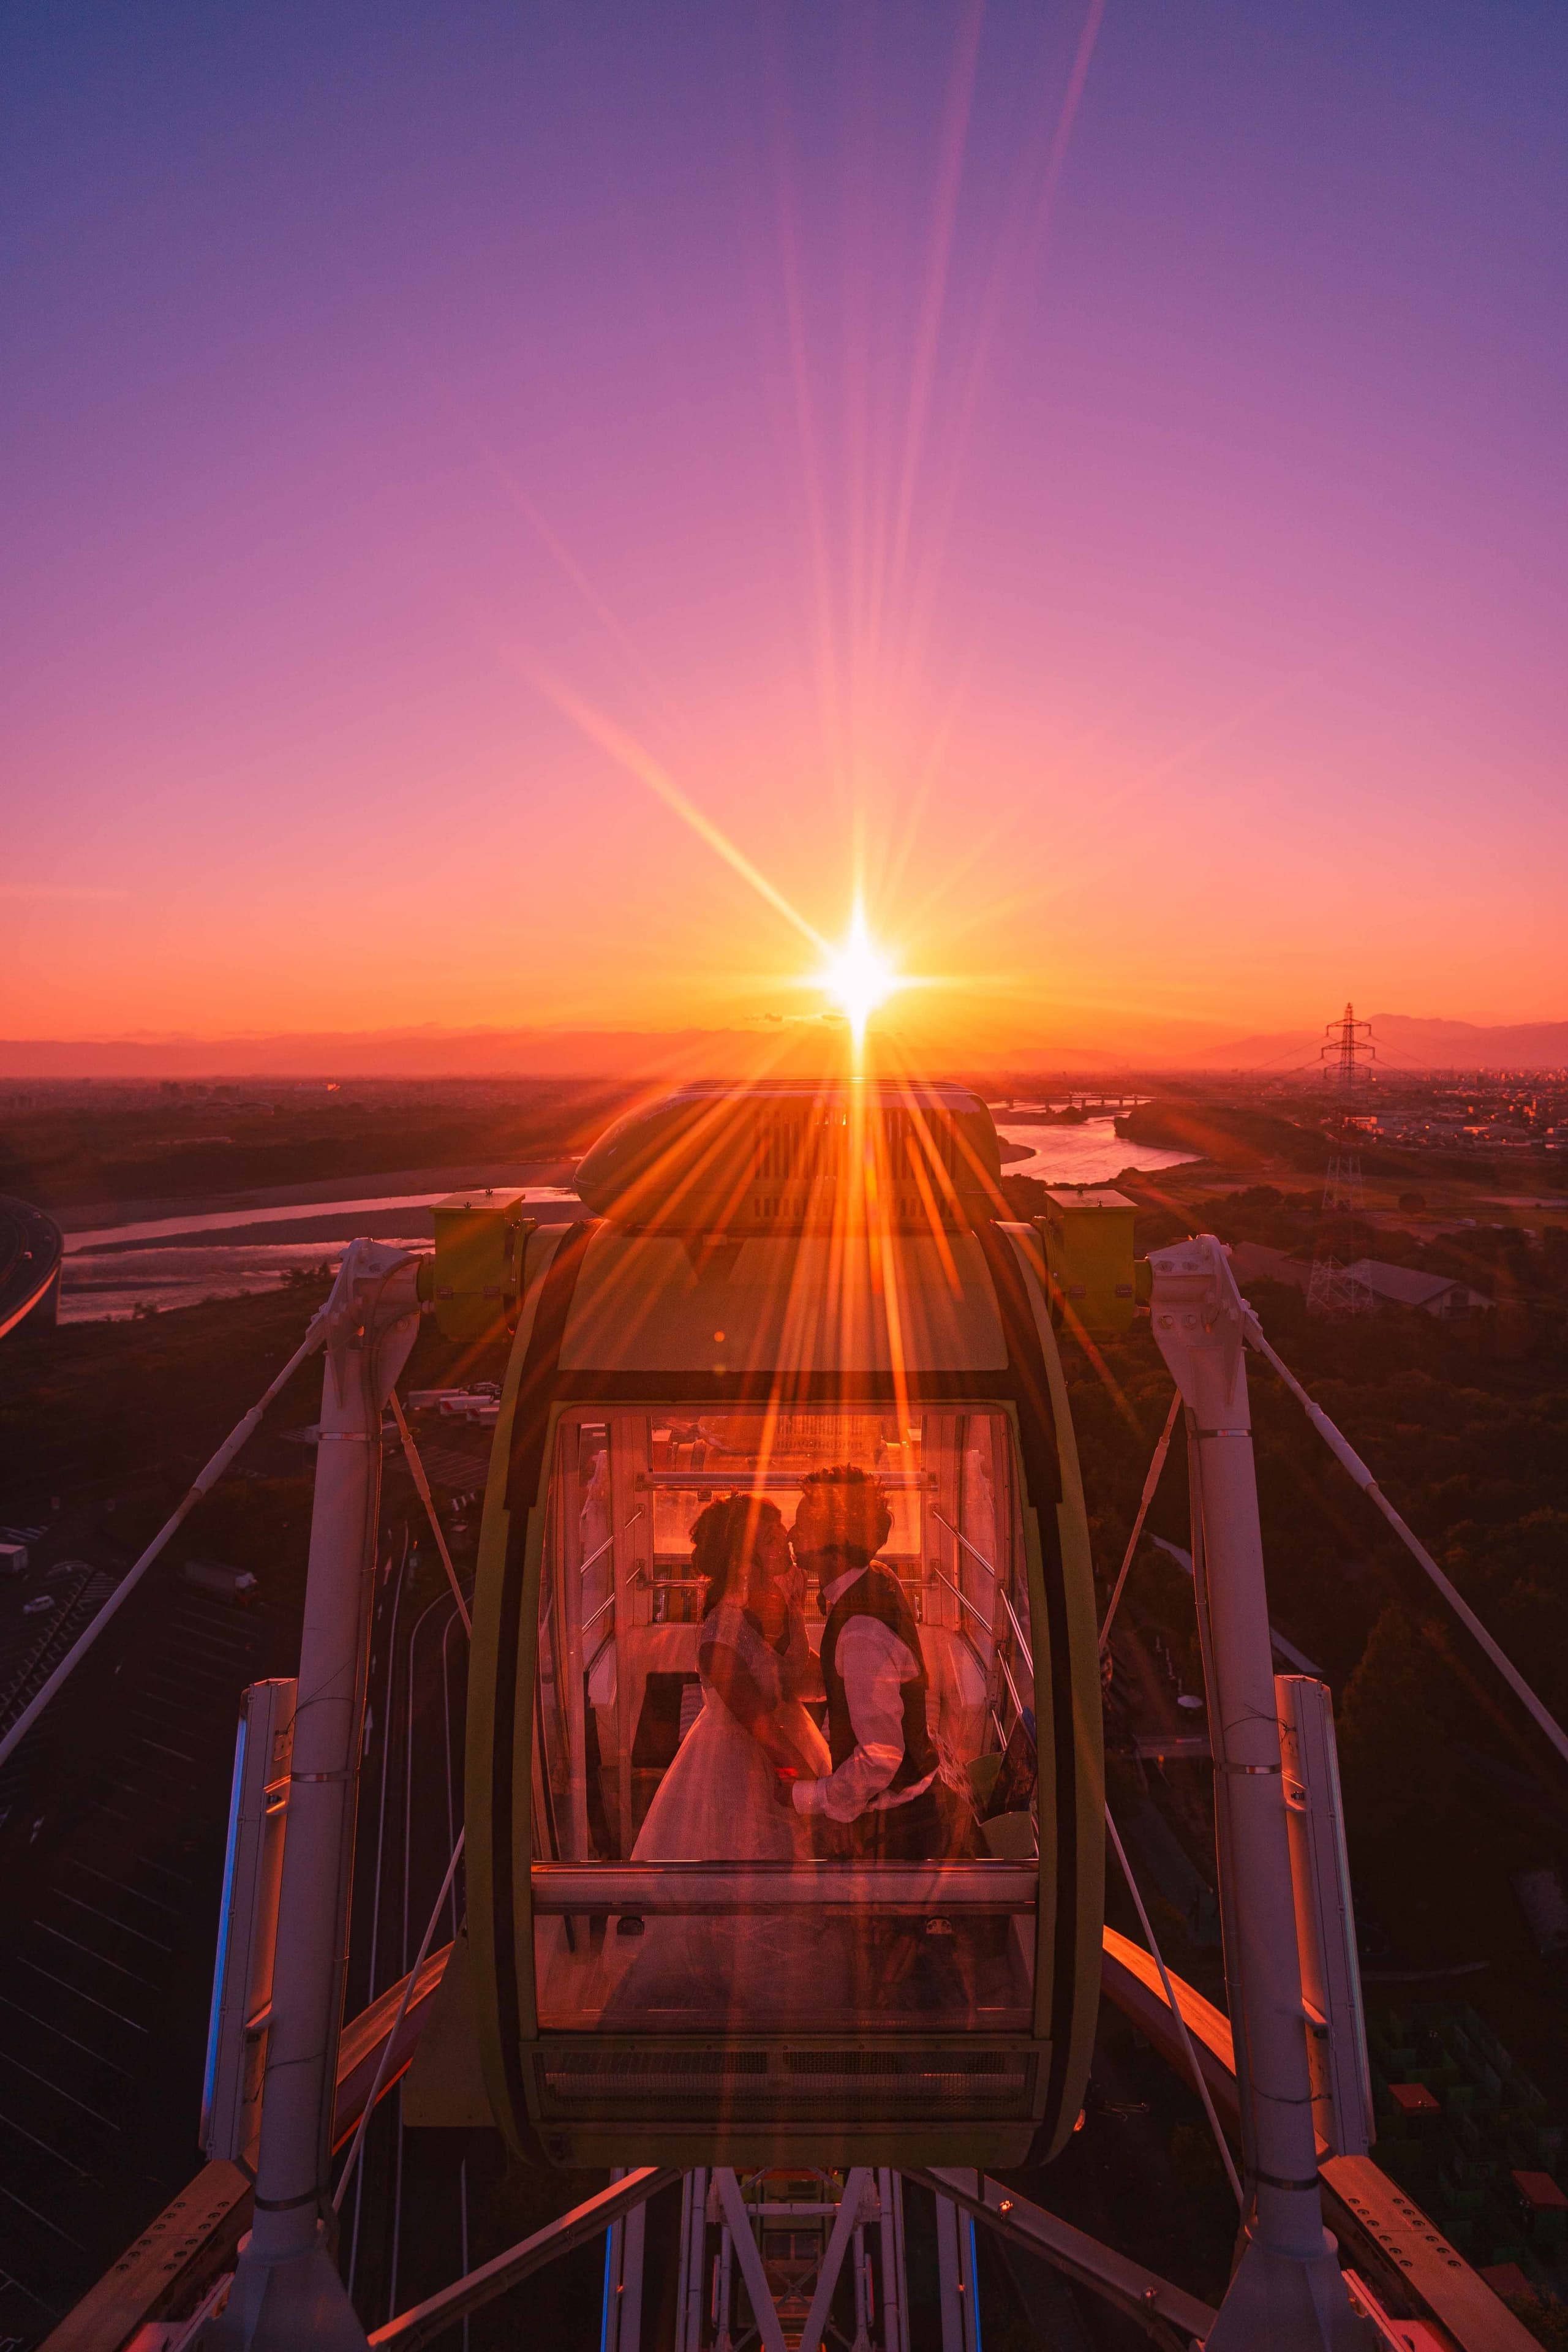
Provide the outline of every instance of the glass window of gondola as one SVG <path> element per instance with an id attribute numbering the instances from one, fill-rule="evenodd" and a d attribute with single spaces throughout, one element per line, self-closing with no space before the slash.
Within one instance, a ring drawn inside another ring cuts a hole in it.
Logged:
<path id="1" fill-rule="evenodd" d="M 1033 1902 L 1005 1900 L 996 1864 L 1035 1862 L 1035 1716 L 1027 1585 L 1011 1424 L 1002 1410 L 912 1404 L 821 1412 L 699 1407 L 566 1413 L 558 1426 L 541 1596 L 534 1768 L 536 2002 L 542 2028 L 691 2032 L 726 2023 L 754 2032 L 784 2024 L 895 2030 L 921 2020 L 1026 2031 L 1033 2000 Z"/>

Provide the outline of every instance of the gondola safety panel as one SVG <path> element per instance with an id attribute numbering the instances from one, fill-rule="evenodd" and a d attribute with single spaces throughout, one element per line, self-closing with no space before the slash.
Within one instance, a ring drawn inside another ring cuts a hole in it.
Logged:
<path id="1" fill-rule="evenodd" d="M 1092 1339 L 1119 1337 L 1131 1327 L 1136 1306 L 1133 1253 L 1136 1204 L 1114 1188 L 1089 1185 L 1047 1187 L 1046 1212 L 1036 1221 L 1044 1239 L 1052 1305 L 1071 1329 L 1079 1329 Z"/>
<path id="2" fill-rule="evenodd" d="M 475 1189 L 448 1195 L 434 1206 L 435 1252 L 421 1270 L 420 1294 L 433 1301 L 437 1324 L 443 1337 L 458 1343 L 497 1337 L 515 1320 L 521 1288 L 525 1240 L 532 1223 L 523 1213 L 523 1192 Z"/>
<path id="3" fill-rule="evenodd" d="M 1099 1993 L 1103 1794 L 1093 1598 L 1082 1497 L 1035 1234 L 1006 1223 L 834 1237 L 807 1229 L 714 1240 L 599 1218 L 530 1239 L 528 1281 L 496 1433 L 476 1594 L 468 1760 L 468 1923 L 477 2029 L 491 2112 L 514 2147 L 553 2162 L 1021 2162 L 1061 2144 L 1081 2106 Z"/>

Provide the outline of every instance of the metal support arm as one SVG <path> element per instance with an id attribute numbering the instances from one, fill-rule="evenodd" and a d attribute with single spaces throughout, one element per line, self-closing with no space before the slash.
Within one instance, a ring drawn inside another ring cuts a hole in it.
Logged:
<path id="1" fill-rule="evenodd" d="M 331 2257 L 327 2239 L 332 2101 L 346 1952 L 349 1888 L 380 1483 L 382 1411 L 417 1333 L 416 1259 L 384 1244 L 363 1240 L 350 1244 L 324 1313 L 326 1360 L 279 1901 L 253 2225 L 225 2312 L 201 2340 L 226 2352 L 363 2351 L 366 2339 Z"/>
<path id="2" fill-rule="evenodd" d="M 1247 2247 L 1207 2344 L 1208 2352 L 1345 2352 L 1368 2341 L 1366 2323 L 1354 2315 L 1322 2221 L 1295 1908 L 1244 1348 L 1246 1312 L 1224 1247 L 1208 1234 L 1150 1254 L 1153 1335 L 1186 1406 L 1197 1609 L 1205 1665 L 1229 2005 L 1236 2038 L 1247 2183 L 1251 2201 Z"/>
<path id="3" fill-rule="evenodd" d="M 645 2204 L 647 2200 L 682 2178 L 679 2169 L 643 2167 L 633 2171 L 523 2241 L 378 2329 L 367 2341 L 372 2348 L 396 2347 L 396 2352 L 412 2352 L 437 2340 L 462 2320 L 552 2261 L 601 2235 L 608 2226 Z"/>
<path id="4" fill-rule="evenodd" d="M 1194 2342 L 1206 2342 L 1216 2315 L 1211 2307 L 987 2176 L 976 2185 L 974 2173 L 958 2168 L 928 2168 L 905 2174 L 983 2221 L 1005 2239 L 1047 2262 L 1134 2319 L 1164 2352 L 1188 2352 Z M 1264 2338 L 1252 2350 L 1263 2352 Z"/>

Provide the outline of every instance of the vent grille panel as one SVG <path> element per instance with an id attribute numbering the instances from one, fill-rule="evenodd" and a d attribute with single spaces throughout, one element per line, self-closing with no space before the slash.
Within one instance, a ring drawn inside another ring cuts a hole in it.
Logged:
<path id="1" fill-rule="evenodd" d="M 724 2116 L 795 2114 L 805 2119 L 840 2105 L 857 2116 L 876 2111 L 895 2118 L 968 2114 L 1027 2116 L 1032 2110 L 1038 2063 L 1034 2049 L 660 2049 L 645 2044 L 626 2050 L 539 2048 L 535 2054 L 538 2091 L 545 2116 L 658 2115 L 675 2122 L 718 2111 Z"/>

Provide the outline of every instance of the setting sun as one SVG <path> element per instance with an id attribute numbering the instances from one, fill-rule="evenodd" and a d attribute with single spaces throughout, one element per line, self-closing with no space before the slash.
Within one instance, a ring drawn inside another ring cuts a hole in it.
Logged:
<path id="1" fill-rule="evenodd" d="M 846 941 L 831 951 L 819 976 L 822 986 L 837 1003 L 848 1019 L 857 1049 L 862 1045 L 869 1017 L 902 983 L 887 956 L 869 937 L 862 907 L 857 903 Z"/>

